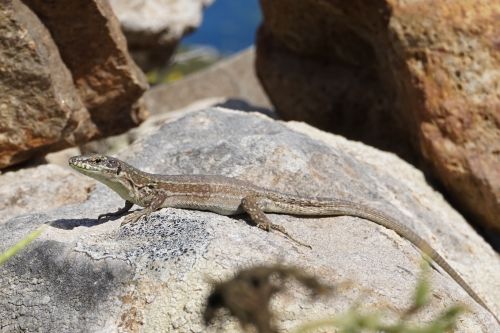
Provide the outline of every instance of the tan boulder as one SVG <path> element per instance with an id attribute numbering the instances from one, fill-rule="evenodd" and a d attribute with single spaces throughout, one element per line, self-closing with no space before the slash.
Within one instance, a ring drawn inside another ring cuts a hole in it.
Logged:
<path id="1" fill-rule="evenodd" d="M 26 0 L 25 2 L 43 21 L 50 31 L 65 63 L 71 71 L 78 90 L 95 123 L 103 136 L 121 133 L 141 122 L 146 116 L 146 111 L 139 105 L 135 104 L 148 86 L 144 75 L 131 59 L 127 49 L 127 44 L 119 23 L 107 1 L 101 0 L 48 1 L 38 0 Z"/>
<path id="2" fill-rule="evenodd" d="M 21 1 L 15 0 L 3 1 L 0 10 L 0 75 L 0 168 L 22 161 L 35 152 L 41 149 L 49 149 L 59 146 L 67 146 L 86 141 L 97 134 L 97 129 L 91 120 L 88 112 L 85 108 L 75 87 L 70 73 L 62 61 L 58 49 L 47 30 L 37 17 Z"/>
<path id="3" fill-rule="evenodd" d="M 124 132 L 140 123 L 147 115 L 140 98 L 147 86 L 144 75 L 131 59 L 128 53 L 125 39 L 120 29 L 119 24 L 107 1 L 48 1 L 28 0 L 22 2 L 18 0 L 3 1 L 0 10 L 0 115 L 0 169 L 29 159 L 33 155 L 84 143 L 94 138 Z"/>
<path id="4" fill-rule="evenodd" d="M 367 1 L 319 1 L 261 0 L 264 22 L 259 31 L 257 47 L 257 73 L 277 112 L 286 119 L 304 120 L 321 128 L 395 152 L 413 162 L 426 165 L 431 174 L 436 177 L 464 213 L 468 214 L 472 221 L 500 230 L 500 84 L 500 2 L 479 0 L 467 1 Z"/>

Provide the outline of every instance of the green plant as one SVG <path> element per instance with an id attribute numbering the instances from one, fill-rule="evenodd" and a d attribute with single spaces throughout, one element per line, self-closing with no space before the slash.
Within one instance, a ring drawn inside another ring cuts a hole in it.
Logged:
<path id="1" fill-rule="evenodd" d="M 413 297 L 413 301 L 409 308 L 401 314 L 396 322 L 392 323 L 386 323 L 381 313 L 365 313 L 357 307 L 352 308 L 343 314 L 322 320 L 310 322 L 303 325 L 294 332 L 297 333 L 309 333 L 321 329 L 331 327 L 335 327 L 338 333 L 359 333 L 363 332 L 392 333 L 441 333 L 448 332 L 454 328 L 458 317 L 467 309 L 461 305 L 452 305 L 440 314 L 433 320 L 427 323 L 417 325 L 411 322 L 410 317 L 430 304 L 430 286 L 428 278 L 430 267 L 427 257 L 423 259 L 421 267 L 421 273 Z"/>
<path id="2" fill-rule="evenodd" d="M 0 255 L 0 265 L 2 265 L 13 256 L 18 252 L 24 248 L 30 243 L 38 237 L 40 236 L 47 226 L 47 225 L 44 224 L 37 228 L 15 244 L 2 253 Z"/>
<path id="3" fill-rule="evenodd" d="M 301 284 L 311 291 L 312 296 L 327 295 L 336 288 L 325 285 L 316 278 L 303 272 L 300 268 L 277 265 L 258 266 L 238 271 L 232 279 L 218 283 L 214 283 L 212 291 L 208 298 L 204 316 L 206 325 L 211 323 L 223 309 L 238 320 L 243 328 L 253 327 L 259 333 L 273 333 L 278 332 L 273 320 L 275 316 L 269 305 L 272 297 L 286 288 L 286 281 L 293 279 Z M 294 333 L 309 333 L 333 329 L 337 333 L 359 333 L 363 332 L 392 333 L 443 333 L 452 330 L 456 323 L 458 318 L 466 309 L 461 305 L 453 305 L 440 314 L 430 322 L 417 324 L 412 323 L 411 316 L 430 304 L 430 286 L 428 280 L 430 266 L 427 260 L 423 260 L 420 277 L 414 292 L 413 301 L 409 308 L 398 316 L 397 320 L 387 323 L 382 312 L 365 312 L 356 305 L 352 307 L 345 313 L 320 320 L 308 322 L 296 329 Z"/>

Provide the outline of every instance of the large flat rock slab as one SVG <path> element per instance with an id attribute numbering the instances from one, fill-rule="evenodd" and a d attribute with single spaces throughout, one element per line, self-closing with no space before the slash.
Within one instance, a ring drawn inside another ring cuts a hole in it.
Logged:
<path id="1" fill-rule="evenodd" d="M 294 216 L 270 214 L 271 221 L 286 226 L 288 232 L 313 246 L 312 250 L 298 246 L 278 233 L 262 231 L 245 222 L 246 216 L 228 217 L 207 212 L 168 208 L 160 210 L 132 225 L 120 226 L 121 219 L 105 222 L 96 219 L 99 214 L 114 210 L 123 204 L 118 195 L 98 183 L 87 201 L 36 213 L 15 217 L 0 225 L 0 252 L 40 224 L 51 223 L 44 234 L 0 268 L 0 323 L 8 331 L 73 331 L 77 332 L 134 331 L 202 332 L 216 330 L 202 326 L 202 313 L 212 280 L 227 278 L 237 269 L 259 264 L 296 264 L 330 284 L 350 281 L 352 286 L 331 298 L 309 302 L 306 290 L 296 289 L 275 301 L 280 326 L 287 330 L 306 320 L 343 312 L 362 297 L 362 307 L 373 310 L 392 308 L 402 310 L 408 306 L 419 274 L 421 254 L 412 244 L 392 231 L 365 220 L 351 217 L 302 218 Z M 430 242 L 498 314 L 500 306 L 500 260 L 491 248 L 425 181 L 421 173 L 393 155 L 319 131 L 303 124 L 278 122 L 259 114 L 208 108 L 168 123 L 139 140 L 118 157 L 145 171 L 166 174 L 217 174 L 240 178 L 268 188 L 294 194 L 349 199 L 377 208 L 405 223 Z M 414 317 L 419 321 L 429 320 L 447 307 L 458 302 L 466 304 L 471 310 L 460 318 L 456 332 L 496 332 L 499 327 L 493 316 L 472 300 L 463 289 L 438 267 L 431 272 L 432 304 Z M 229 320 L 221 331 L 234 332 L 239 325 Z"/>

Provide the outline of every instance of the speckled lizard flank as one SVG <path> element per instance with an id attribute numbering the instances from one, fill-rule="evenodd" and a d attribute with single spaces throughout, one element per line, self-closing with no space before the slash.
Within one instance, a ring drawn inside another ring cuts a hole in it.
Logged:
<path id="1" fill-rule="evenodd" d="M 76 156 L 69 159 L 69 165 L 78 171 L 103 183 L 120 195 L 125 201 L 125 206 L 116 212 L 100 215 L 99 218 L 106 217 L 119 216 L 129 211 L 135 203 L 145 209 L 131 214 L 121 224 L 134 222 L 143 216 L 164 207 L 169 207 L 210 211 L 223 215 L 247 213 L 258 227 L 267 231 L 274 230 L 282 233 L 300 245 L 309 246 L 291 237 L 283 227 L 270 221 L 265 212 L 297 215 L 328 216 L 346 215 L 364 218 L 394 231 L 411 242 L 444 269 L 473 299 L 496 317 L 483 301 L 461 277 L 429 243 L 403 224 L 379 211 L 350 201 L 330 199 L 312 199 L 298 197 L 262 188 L 245 181 L 223 176 L 205 175 L 160 175 L 143 172 L 118 159 L 102 155 L 92 155 L 90 156 Z"/>

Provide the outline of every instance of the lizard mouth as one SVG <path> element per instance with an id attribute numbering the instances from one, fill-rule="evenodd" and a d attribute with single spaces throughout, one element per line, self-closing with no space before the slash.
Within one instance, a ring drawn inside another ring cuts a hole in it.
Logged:
<path id="1" fill-rule="evenodd" d="M 82 170 L 89 171 L 97 171 L 97 168 L 86 162 L 78 160 L 74 158 L 70 158 L 69 160 L 69 164 L 70 166 L 78 171 Z"/>
<path id="2" fill-rule="evenodd" d="M 109 177 L 109 175 L 114 175 L 118 174 L 120 170 L 120 166 L 116 160 L 110 158 L 105 156 L 99 155 L 92 155 L 90 156 L 77 156 L 71 157 L 68 161 L 68 163 L 72 168 L 81 173 L 94 178 L 99 177 Z"/>

